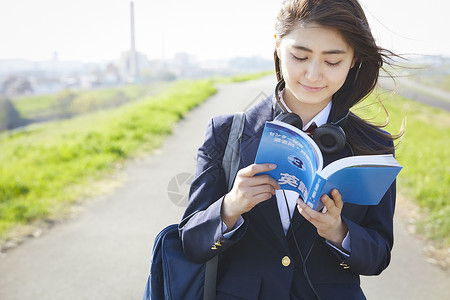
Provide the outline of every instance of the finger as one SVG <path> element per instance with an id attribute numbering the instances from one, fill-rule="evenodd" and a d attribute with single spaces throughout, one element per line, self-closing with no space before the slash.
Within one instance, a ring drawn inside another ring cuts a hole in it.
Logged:
<path id="1" fill-rule="evenodd" d="M 281 188 L 278 182 L 270 176 L 268 175 L 259 175 L 252 177 L 249 182 L 249 185 L 252 186 L 265 185 L 269 185 L 273 187 L 275 189 L 279 189 Z"/>
<path id="2" fill-rule="evenodd" d="M 334 201 L 326 194 L 324 194 L 323 196 L 322 194 L 321 200 L 323 203 L 327 211 L 333 214 L 336 214 L 337 210 L 337 208 Z"/>
<path id="3" fill-rule="evenodd" d="M 331 198 L 326 194 L 324 194 L 321 198 L 321 200 L 324 204 L 328 211 L 329 211 L 334 214 L 340 214 L 341 210 L 342 210 L 343 204 L 341 196 L 339 192 L 335 189 L 331 190 L 331 194 L 333 198 Z"/>
<path id="4" fill-rule="evenodd" d="M 272 170 L 276 168 L 276 166 L 275 164 L 267 163 L 265 164 L 253 164 L 248 166 L 244 168 L 239 171 L 240 175 L 248 177 L 252 177 L 257 174 L 259 173 L 266 172 Z"/>
<path id="5" fill-rule="evenodd" d="M 343 206 L 342 196 L 341 195 L 337 189 L 333 189 L 331 192 L 331 195 L 335 203 L 336 207 L 340 210 L 342 210 Z"/>
<path id="6" fill-rule="evenodd" d="M 322 218 L 322 214 L 314 210 L 310 207 L 304 202 L 300 199 L 297 199 L 298 208 L 299 212 L 301 215 L 315 226 L 322 222 L 321 220 Z"/>
<path id="7" fill-rule="evenodd" d="M 253 199 L 254 205 L 272 198 L 273 194 L 269 193 L 262 193 L 254 195 Z"/>
<path id="8" fill-rule="evenodd" d="M 275 194 L 275 190 L 272 187 L 268 186 L 259 186 L 261 187 L 254 188 L 250 188 L 246 190 L 242 193 L 241 203 L 247 203 L 249 204 L 245 206 L 248 206 L 252 208 L 257 204 L 261 202 L 269 199 Z"/>
<path id="9" fill-rule="evenodd" d="M 311 217 L 308 213 L 307 208 L 309 208 L 302 200 L 298 199 L 297 201 L 298 207 L 297 205 L 299 213 L 303 216 L 306 220 L 311 221 Z"/>
<path id="10" fill-rule="evenodd" d="M 270 185 L 258 185 L 260 186 L 249 187 L 245 188 L 243 194 L 248 198 L 252 198 L 258 195 L 263 194 L 269 194 L 270 196 L 275 195 L 276 192 L 274 188 Z"/>

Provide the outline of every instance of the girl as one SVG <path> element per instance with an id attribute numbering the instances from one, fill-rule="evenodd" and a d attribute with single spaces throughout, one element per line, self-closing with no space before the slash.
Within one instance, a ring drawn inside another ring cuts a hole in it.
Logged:
<path id="1" fill-rule="evenodd" d="M 380 68 L 392 54 L 376 45 L 363 10 L 357 0 L 286 0 L 283 4 L 276 21 L 275 50 L 275 65 L 278 83 L 274 94 L 247 111 L 244 131 L 242 136 L 240 169 L 235 179 L 232 190 L 228 193 L 221 162 L 232 120 L 232 115 L 214 117 L 209 123 L 204 144 L 199 148 L 197 172 L 191 187 L 189 204 L 179 228 L 185 254 L 194 262 L 204 262 L 216 255 L 222 254 L 217 289 L 217 299 L 366 299 L 361 289 L 359 275 L 378 275 L 388 266 L 393 242 L 393 217 L 395 201 L 395 182 L 376 206 L 344 205 L 337 189 L 321 197 L 326 209 L 321 212 L 314 211 L 304 204 L 297 194 L 280 190 L 276 180 L 260 173 L 275 168 L 273 164 L 253 164 L 265 122 L 273 120 L 283 113 L 292 112 L 299 116 L 306 130 L 311 124 L 317 126 L 338 121 L 345 134 L 345 147 L 324 154 L 324 165 L 346 156 L 366 154 L 394 153 L 393 138 L 387 133 L 361 119 L 348 111 L 357 103 L 363 100 L 376 86 Z"/>

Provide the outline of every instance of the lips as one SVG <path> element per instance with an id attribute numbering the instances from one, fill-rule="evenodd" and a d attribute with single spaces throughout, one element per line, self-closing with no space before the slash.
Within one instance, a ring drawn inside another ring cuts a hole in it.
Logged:
<path id="1" fill-rule="evenodd" d="M 315 87 L 309 86 L 302 84 L 300 85 L 307 91 L 313 93 L 319 92 L 325 88 L 323 87 Z"/>

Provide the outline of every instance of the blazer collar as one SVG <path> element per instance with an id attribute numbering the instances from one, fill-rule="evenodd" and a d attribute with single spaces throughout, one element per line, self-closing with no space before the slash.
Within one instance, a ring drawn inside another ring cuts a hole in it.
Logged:
<path id="1" fill-rule="evenodd" d="M 273 104 L 273 94 L 256 105 L 249 109 L 246 113 L 246 118 L 244 130 L 242 137 L 241 146 L 241 159 L 242 167 L 246 167 L 254 162 L 259 144 L 266 121 L 272 121 L 276 115 L 276 113 Z"/>

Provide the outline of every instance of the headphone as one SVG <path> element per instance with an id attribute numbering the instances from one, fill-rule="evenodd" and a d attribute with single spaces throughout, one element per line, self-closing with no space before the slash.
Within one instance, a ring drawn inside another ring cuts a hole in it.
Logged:
<path id="1" fill-rule="evenodd" d="M 350 113 L 350 111 L 348 111 L 345 116 L 336 122 L 324 124 L 318 127 L 315 131 L 312 137 L 322 152 L 329 154 L 337 153 L 344 149 L 346 145 L 346 136 L 344 130 L 338 125 L 342 122 L 346 120 Z M 302 130 L 303 126 L 303 123 L 301 119 L 297 114 L 288 112 L 286 108 L 281 101 L 279 95 L 279 91 L 284 88 L 285 84 L 284 80 L 282 79 L 276 84 L 274 96 L 276 101 L 275 104 L 281 112 L 276 116 L 274 120 L 281 121 L 289 124 Z"/>

